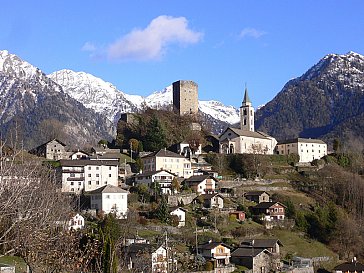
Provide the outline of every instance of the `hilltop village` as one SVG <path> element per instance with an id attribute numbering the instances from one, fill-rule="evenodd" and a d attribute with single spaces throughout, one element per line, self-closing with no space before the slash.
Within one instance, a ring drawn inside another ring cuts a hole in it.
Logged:
<path id="1" fill-rule="evenodd" d="M 2 155 L 5 159 L 1 169 L 8 168 L 8 172 L 1 178 L 22 185 L 22 177 L 31 177 L 35 184 L 27 183 L 39 202 L 34 204 L 42 208 L 36 213 L 26 213 L 17 208 L 16 215 L 20 220 L 2 227 L 2 242 L 4 253 L 21 257 L 30 269 L 53 269 L 59 272 L 250 272 L 254 273 L 275 272 L 313 272 L 327 263 L 329 268 L 339 272 L 361 272 L 364 268 L 354 257 L 355 253 L 345 242 L 335 245 L 330 240 L 339 212 L 330 204 L 321 208 L 314 207 L 314 200 L 307 195 L 308 188 L 318 186 L 307 182 L 312 176 L 323 182 L 322 177 L 329 180 L 334 173 L 325 173 L 323 177 L 317 173 L 328 161 L 328 144 L 319 139 L 301 138 L 289 139 L 277 142 L 275 138 L 254 128 L 254 109 L 246 88 L 242 97 L 239 128 L 228 127 L 218 136 L 210 134 L 198 120 L 198 85 L 192 81 L 181 80 L 173 83 L 173 111 L 165 114 L 184 124 L 175 122 L 175 130 L 168 131 L 154 109 L 147 118 L 141 114 L 126 113 L 120 118 L 118 135 L 113 143 L 103 140 L 89 150 L 69 150 L 67 144 L 56 138 L 30 150 L 26 156 L 18 154 L 4 143 L 2 147 Z M 34 250 L 37 244 L 32 240 L 28 250 L 21 247 L 32 237 L 24 238 L 28 226 L 22 222 L 27 218 L 35 220 L 29 224 L 43 226 L 36 232 L 45 232 L 43 239 L 50 243 L 47 247 L 53 251 L 51 256 L 46 250 Z M 19 168 L 13 168 L 25 158 L 38 158 L 43 177 L 39 178 L 38 173 L 29 175 L 26 170 L 35 170 L 34 165 L 28 166 L 19 174 Z M 38 181 L 52 180 L 43 196 L 37 196 Z M 163 139 L 168 135 L 171 141 L 178 130 L 180 141 L 167 146 Z M 54 213 L 68 201 L 72 200 L 72 206 L 63 214 Z M 343 253 L 335 253 L 331 250 L 345 246 Z M 18 234 L 13 243 L 6 234 Z M 18 230 L 13 227 L 19 222 L 25 227 Z M 292 181 L 297 182 L 302 192 L 292 186 Z M 339 143 L 333 144 L 334 153 L 338 151 Z M 48 218 L 50 209 L 54 212 L 53 219 Z M 331 249 L 323 244 L 329 242 L 333 244 Z M 328 181 L 325 187 L 322 191 L 329 190 Z M 8 264 L 9 270 L 16 269 Z M 53 250 L 58 244 L 63 246 Z M 43 203 L 45 196 L 50 197 Z"/>

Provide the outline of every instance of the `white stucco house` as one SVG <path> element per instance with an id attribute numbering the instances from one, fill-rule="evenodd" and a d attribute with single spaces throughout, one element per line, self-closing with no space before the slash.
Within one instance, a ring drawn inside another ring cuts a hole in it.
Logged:
<path id="1" fill-rule="evenodd" d="M 95 209 L 97 211 L 101 211 L 107 214 L 111 213 L 115 213 L 116 217 L 120 219 L 125 219 L 127 216 L 128 207 L 127 200 L 128 191 L 124 190 L 119 187 L 111 185 L 106 185 L 99 188 L 88 193 L 90 195 L 91 203 L 91 209 Z"/>
<path id="2" fill-rule="evenodd" d="M 319 159 L 327 155 L 327 144 L 323 141 L 318 139 L 304 138 L 296 138 L 289 140 L 283 141 L 278 143 L 276 147 L 276 153 L 281 155 L 298 154 L 300 159 L 299 160 L 300 163 L 304 163 L 311 162 L 316 159 Z"/>
<path id="3" fill-rule="evenodd" d="M 273 154 L 277 142 L 275 138 L 263 132 L 255 131 L 254 126 L 254 109 L 250 100 L 246 88 L 242 105 L 240 108 L 240 129 L 228 127 L 219 137 L 219 147 L 220 153 L 227 154 Z"/>
<path id="4" fill-rule="evenodd" d="M 68 227 L 69 230 L 76 230 L 84 228 L 85 224 L 85 220 L 83 216 L 78 214 L 76 214 L 69 220 Z"/>
<path id="5" fill-rule="evenodd" d="M 57 170 L 57 174 L 58 178 L 61 182 L 62 186 L 62 192 L 75 193 L 81 193 L 82 190 L 86 191 L 91 191 L 101 187 L 101 186 L 108 185 L 118 186 L 118 161 L 112 160 L 60 160 L 60 166 Z"/>
<path id="6" fill-rule="evenodd" d="M 158 183 L 159 186 L 162 194 L 174 194 L 178 192 L 174 190 L 172 190 L 172 182 L 174 178 L 177 178 L 177 175 L 168 171 L 164 170 L 157 170 L 159 171 L 154 171 L 142 173 L 135 176 L 135 183 L 136 185 L 141 184 L 145 184 L 149 187 L 151 187 L 154 183 Z"/>
<path id="7" fill-rule="evenodd" d="M 201 194 L 214 193 L 216 189 L 218 180 L 212 176 L 210 175 L 195 175 L 186 179 L 183 183 L 187 186 L 191 188 L 192 190 L 198 194 Z"/>
<path id="8" fill-rule="evenodd" d="M 176 215 L 178 217 L 179 221 L 178 227 L 182 227 L 185 226 L 186 222 L 186 214 L 187 210 L 183 208 L 179 207 L 175 208 L 171 208 L 170 213 L 170 215 Z"/>
<path id="9" fill-rule="evenodd" d="M 165 149 L 161 149 L 161 150 L 148 154 L 142 157 L 141 159 L 143 163 L 143 173 L 147 172 L 151 172 L 161 170 L 166 170 L 177 175 L 179 177 L 187 178 L 193 175 L 193 171 L 191 167 L 191 162 L 183 156 Z"/>

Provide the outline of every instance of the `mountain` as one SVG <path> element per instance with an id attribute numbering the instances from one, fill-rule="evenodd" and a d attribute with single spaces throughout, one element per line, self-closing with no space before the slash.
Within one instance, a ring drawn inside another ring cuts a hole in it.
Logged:
<path id="1" fill-rule="evenodd" d="M 97 112 L 107 116 L 109 120 L 116 124 L 120 117 L 121 113 L 141 111 L 144 105 L 156 109 L 171 109 L 172 105 L 173 95 L 172 84 L 161 91 L 157 91 L 146 97 L 135 95 L 129 95 L 118 89 L 110 83 L 103 81 L 103 80 L 85 72 L 76 72 L 69 70 L 60 70 L 49 75 L 49 78 L 61 85 L 64 91 L 72 97 L 80 102 L 86 107 L 94 110 Z M 224 106 L 221 102 L 213 101 L 199 101 L 199 109 L 205 121 L 213 125 L 212 127 L 217 131 L 229 124 L 235 123 L 239 121 L 239 110 L 231 106 Z"/>
<path id="2" fill-rule="evenodd" d="M 355 140 L 353 139 L 364 141 L 364 56 L 353 52 L 342 55 L 332 54 L 327 55 L 300 77 L 288 81 L 283 88 L 274 99 L 258 110 L 256 114 L 256 128 L 272 135 L 281 140 L 300 136 L 301 137 L 321 138 L 327 141 L 332 141 L 332 138 L 338 137 L 344 141 Z"/>
<path id="3" fill-rule="evenodd" d="M 64 92 L 61 86 L 53 81 L 48 77 L 38 68 L 23 60 L 15 55 L 4 50 L 0 52 L 0 117 L 2 137 L 14 138 L 16 135 L 19 141 L 20 137 L 23 145 L 27 148 L 31 148 L 47 140 L 47 137 L 61 137 L 67 144 L 80 145 L 89 145 L 94 143 L 102 138 L 111 138 L 112 131 L 111 123 L 101 115 L 85 107 L 80 103 Z"/>

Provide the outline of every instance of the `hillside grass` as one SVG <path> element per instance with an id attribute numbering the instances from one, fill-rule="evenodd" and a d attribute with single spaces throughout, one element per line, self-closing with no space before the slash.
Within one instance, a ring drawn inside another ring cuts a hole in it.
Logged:
<path id="1" fill-rule="evenodd" d="M 332 257 L 336 260 L 337 255 L 333 252 L 325 245 L 315 240 L 306 237 L 303 233 L 286 230 L 274 229 L 271 231 L 271 235 L 278 239 L 282 242 L 283 246 L 281 249 L 282 257 L 285 257 L 287 254 L 295 256 L 308 257 L 322 257 L 327 256 Z"/>

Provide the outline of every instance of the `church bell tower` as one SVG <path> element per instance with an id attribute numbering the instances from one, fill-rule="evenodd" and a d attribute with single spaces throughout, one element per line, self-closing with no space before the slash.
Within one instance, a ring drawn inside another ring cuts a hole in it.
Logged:
<path id="1" fill-rule="evenodd" d="M 242 106 L 240 108 L 240 126 L 241 130 L 254 132 L 254 109 L 252 106 L 252 104 L 248 95 L 247 87 L 245 87 L 245 91 L 244 98 L 242 104 Z"/>

